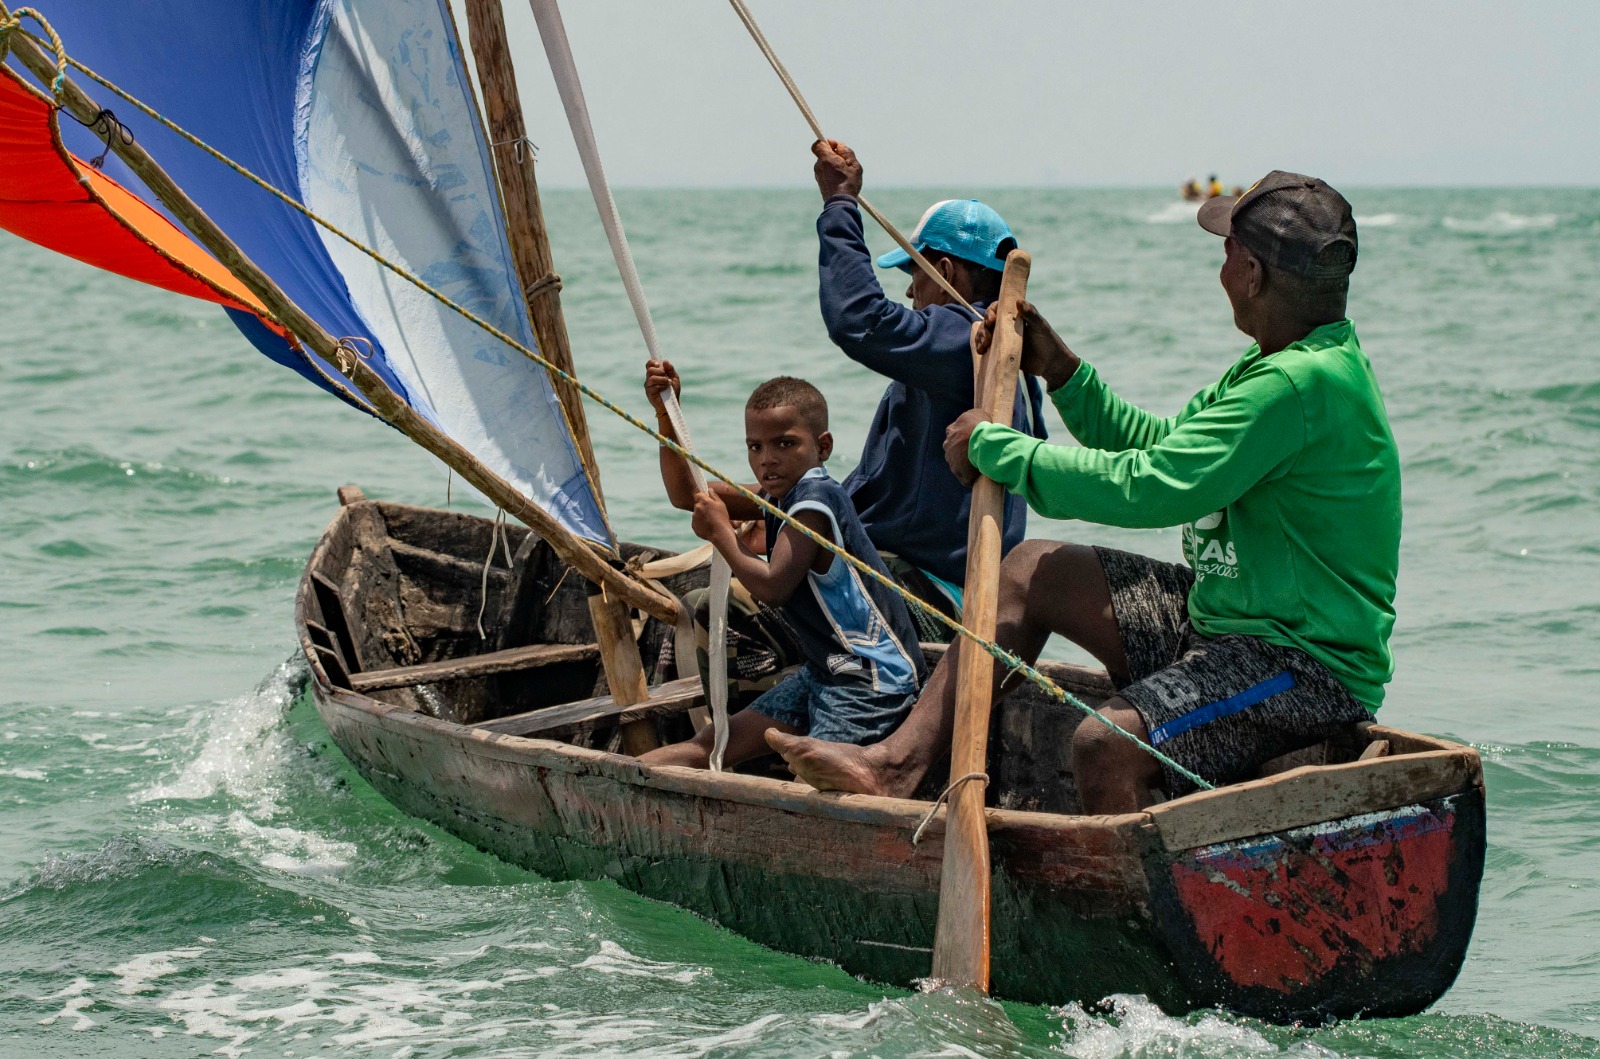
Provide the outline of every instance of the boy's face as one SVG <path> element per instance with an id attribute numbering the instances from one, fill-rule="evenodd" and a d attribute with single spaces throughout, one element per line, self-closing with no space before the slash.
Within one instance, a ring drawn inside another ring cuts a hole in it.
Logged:
<path id="1" fill-rule="evenodd" d="M 777 406 L 768 409 L 745 409 L 746 440 L 749 464 L 760 489 L 776 500 L 781 500 L 808 471 L 823 464 L 831 454 L 833 440 L 830 432 L 816 434 L 794 406 Z"/>

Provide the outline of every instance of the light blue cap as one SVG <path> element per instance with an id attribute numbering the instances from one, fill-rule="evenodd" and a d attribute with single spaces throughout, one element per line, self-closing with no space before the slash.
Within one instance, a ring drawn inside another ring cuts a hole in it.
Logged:
<path id="1" fill-rule="evenodd" d="M 1005 261 L 997 255 L 1001 243 L 1008 239 L 1016 241 L 1011 229 L 995 210 L 975 199 L 945 200 L 933 205 L 925 212 L 908 240 L 919 253 L 932 249 L 996 271 L 1004 271 Z M 898 248 L 876 259 L 881 268 L 898 268 L 909 273 L 912 268 L 911 257 L 903 250 Z"/>

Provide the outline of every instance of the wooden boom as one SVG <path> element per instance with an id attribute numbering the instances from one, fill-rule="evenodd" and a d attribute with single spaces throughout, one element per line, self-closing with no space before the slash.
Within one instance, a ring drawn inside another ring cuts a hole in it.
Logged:
<path id="1" fill-rule="evenodd" d="M 987 992 L 990 984 L 990 860 L 985 809 L 985 782 L 961 779 L 972 774 L 986 774 L 989 719 L 993 696 L 994 658 L 970 641 L 961 644 L 956 664 L 956 709 L 950 774 L 952 782 L 945 824 L 945 841 L 932 971 L 933 977 L 950 985 L 972 987 Z M 995 633 L 1005 497 L 1003 486 L 982 475 L 973 486 L 962 623 L 985 640 Z M 999 313 L 990 349 L 981 368 L 975 398 L 992 421 L 1010 424 L 1022 350 L 1022 334 L 1017 309 L 1024 297 L 1032 258 L 1017 249 L 1008 256 L 998 301 Z"/>
<path id="2" fill-rule="evenodd" d="M 578 572 L 627 604 L 675 625 L 680 607 L 675 599 L 616 568 L 594 546 L 574 534 L 509 483 L 484 466 L 466 449 L 420 416 L 356 355 L 340 350 L 339 343 L 301 309 L 192 201 L 138 143 L 112 136 L 110 146 L 180 222 L 302 342 L 349 379 L 380 416 L 426 450 L 434 454 L 503 509 L 550 543 L 555 552 Z M 22 33 L 9 34 L 11 49 L 40 81 L 49 84 L 57 74 L 53 63 L 40 46 Z M 101 109 L 71 78 L 63 80 L 61 102 L 80 121 L 91 125 Z"/>

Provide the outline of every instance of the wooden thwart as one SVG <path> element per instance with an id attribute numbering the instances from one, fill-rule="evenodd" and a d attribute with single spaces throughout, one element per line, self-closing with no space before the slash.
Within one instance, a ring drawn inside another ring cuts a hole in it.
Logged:
<path id="1" fill-rule="evenodd" d="M 613 720 L 625 726 L 683 711 L 703 700 L 703 689 L 698 676 L 665 683 L 650 689 L 646 698 L 635 703 L 619 703 L 609 695 L 549 707 L 478 724 L 475 728 L 507 735 L 532 736 L 562 729 L 592 726 L 600 721 Z"/>
<path id="2" fill-rule="evenodd" d="M 986 774 L 989 721 L 993 692 L 994 657 L 968 641 L 961 644 L 956 671 L 956 708 L 950 774 L 956 781 L 949 794 L 932 977 L 952 985 L 988 991 L 990 979 L 990 860 L 985 813 L 985 781 L 961 778 Z M 991 641 L 996 627 L 1005 491 L 996 481 L 981 476 L 973 487 L 962 623 L 978 636 Z M 998 300 L 999 314 L 992 341 L 975 388 L 977 403 L 993 421 L 1010 424 L 1022 351 L 1022 332 L 1017 310 L 1025 294 L 1031 258 L 1019 249 L 1009 254 Z"/>
<path id="3" fill-rule="evenodd" d="M 597 658 L 599 653 L 597 644 L 536 644 L 467 657 L 411 666 L 391 668 L 360 673 L 351 677 L 351 689 L 360 692 L 407 687 L 443 681 L 517 672 L 549 665 Z"/>

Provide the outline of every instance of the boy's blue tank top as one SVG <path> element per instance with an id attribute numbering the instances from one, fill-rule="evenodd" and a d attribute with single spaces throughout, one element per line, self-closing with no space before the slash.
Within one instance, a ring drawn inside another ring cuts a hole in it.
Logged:
<path id="1" fill-rule="evenodd" d="M 927 671 L 906 603 L 898 596 L 836 556 L 825 574 L 810 573 L 781 609 L 798 636 L 808 667 L 817 679 L 833 685 L 858 685 L 884 694 L 909 694 L 918 690 Z M 831 525 L 835 543 L 888 577 L 887 570 L 863 528 L 848 494 L 818 466 L 802 477 L 777 506 L 791 515 L 813 510 L 824 515 Z M 784 524 L 770 514 L 765 517 L 769 552 Z"/>

